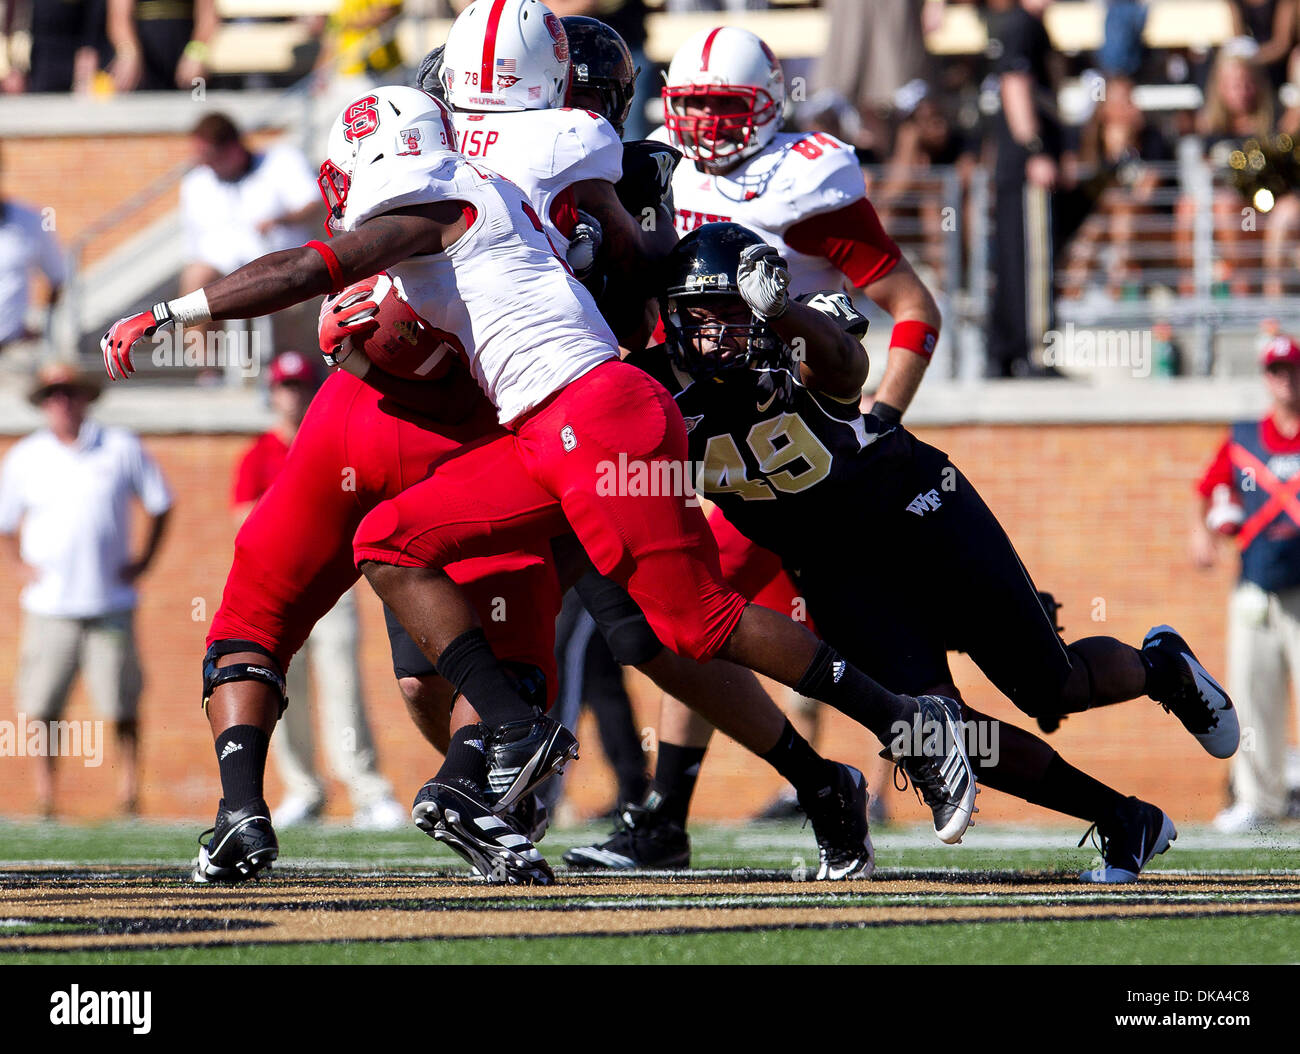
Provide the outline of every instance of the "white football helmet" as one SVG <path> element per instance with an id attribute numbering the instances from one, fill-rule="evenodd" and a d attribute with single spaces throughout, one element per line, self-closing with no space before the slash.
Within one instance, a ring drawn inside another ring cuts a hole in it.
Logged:
<path id="1" fill-rule="evenodd" d="M 689 38 L 672 59 L 663 91 L 665 125 L 672 142 L 689 159 L 709 170 L 725 170 L 771 143 L 781 124 L 785 95 L 784 77 L 780 64 L 766 43 L 747 29 L 725 26 L 703 30 Z M 707 108 L 709 113 L 687 115 L 688 106 L 694 109 Z"/>
<path id="2" fill-rule="evenodd" d="M 326 158 L 320 167 L 318 185 L 329 211 L 325 226 L 333 232 L 354 229 L 356 216 L 348 214 L 348 199 L 373 165 L 383 159 L 457 152 L 450 110 L 433 96 L 421 90 L 402 86 L 385 86 L 366 92 L 344 107 L 329 133 Z"/>
<path id="3" fill-rule="evenodd" d="M 512 111 L 555 108 L 564 105 L 569 76 L 570 63 L 567 36 L 559 18 L 538 0 L 474 0 L 452 23 L 443 54 L 442 79 L 447 99 L 456 110 L 485 111 Z"/>

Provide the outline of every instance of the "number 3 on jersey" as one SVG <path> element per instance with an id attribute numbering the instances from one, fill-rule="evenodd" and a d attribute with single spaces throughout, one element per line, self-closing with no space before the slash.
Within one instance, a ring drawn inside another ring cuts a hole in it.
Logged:
<path id="1" fill-rule="evenodd" d="M 709 437 L 704 454 L 703 487 L 706 494 L 736 493 L 744 500 L 775 500 L 772 488 L 785 494 L 797 494 L 819 483 L 829 475 L 832 467 L 832 455 L 797 414 L 784 413 L 779 416 L 758 422 L 749 431 L 746 442 L 761 474 L 767 478 L 751 480 L 741 452 L 732 436 L 726 433 Z M 801 457 L 807 467 L 795 472 L 789 467 Z"/>

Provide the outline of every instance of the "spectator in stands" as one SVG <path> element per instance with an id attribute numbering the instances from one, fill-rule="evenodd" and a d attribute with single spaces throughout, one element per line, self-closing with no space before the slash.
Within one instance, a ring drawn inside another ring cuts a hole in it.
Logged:
<path id="1" fill-rule="evenodd" d="M 325 756 L 334 775 L 347 787 L 353 809 L 353 826 L 374 830 L 398 829 L 408 823 L 408 811 L 394 800 L 391 787 L 377 769 L 375 748 L 362 697 L 356 592 L 352 589 L 314 627 L 297 662 L 291 665 L 286 679 L 291 704 L 271 745 L 287 794 L 274 813 L 278 826 L 287 826 L 317 818 L 325 806 L 324 786 L 316 768 L 312 716 L 315 708 L 324 742 Z M 236 524 L 241 525 L 279 473 L 320 380 L 311 358 L 288 350 L 275 358 L 270 369 L 270 396 L 275 418 L 272 428 L 252 443 L 238 463 L 233 490 L 233 507 Z M 308 682 L 309 665 L 315 706 Z"/>
<path id="2" fill-rule="evenodd" d="M 1107 77 L 1103 97 L 1082 130 L 1078 150 L 1079 180 L 1095 208 L 1070 244 L 1071 265 L 1066 287 L 1075 295 L 1081 292 L 1102 241 L 1108 243 L 1110 257 L 1106 269 L 1107 287 L 1112 298 L 1136 293 L 1141 275 L 1133 256 L 1138 217 L 1157 214 L 1162 207 L 1153 203 L 1157 190 L 1172 179 L 1155 166 L 1172 160 L 1172 150 L 1159 129 L 1133 102 L 1133 82 L 1125 76 Z"/>
<path id="3" fill-rule="evenodd" d="M 121 756 L 121 807 L 128 815 L 137 811 L 138 702 L 143 683 L 133 629 L 137 584 L 159 550 L 172 501 L 165 479 L 134 433 L 100 425 L 87 417 L 88 408 L 100 392 L 100 382 L 64 363 L 44 367 L 30 392 L 30 401 L 41 409 L 47 425 L 12 447 L 0 468 L 0 537 L 25 586 L 21 595 L 23 626 L 16 691 L 18 711 L 29 721 L 54 721 L 61 715 L 79 668 L 89 692 L 102 716 L 113 723 Z M 54 751 L 50 751 L 37 769 L 38 806 L 45 815 L 54 814 Z M 131 498 L 137 498 L 149 517 L 147 540 L 136 558 L 129 552 Z"/>
<path id="4" fill-rule="evenodd" d="M 1268 136 L 1275 128 L 1275 108 L 1273 95 L 1260 67 L 1251 62 L 1258 49 L 1252 40 L 1241 37 L 1225 44 L 1214 61 L 1206 91 L 1206 102 L 1196 121 L 1203 160 L 1217 173 L 1223 172 L 1228 154 L 1247 138 Z M 1221 254 L 1215 265 L 1215 279 L 1234 295 L 1248 295 L 1252 286 L 1245 272 L 1248 259 L 1242 221 L 1243 202 L 1237 193 L 1221 184 L 1211 192 L 1215 242 Z M 1176 231 L 1179 264 L 1184 275 L 1181 291 L 1187 296 L 1194 292 L 1193 234 L 1196 216 L 1207 204 L 1202 195 L 1187 193 L 1178 201 Z"/>
<path id="5" fill-rule="evenodd" d="M 403 0 L 340 0 L 338 6 L 320 28 L 324 31 L 323 46 L 317 61 L 317 70 L 333 78 L 332 91 L 349 99 L 367 88 L 400 80 L 403 59 L 397 40 L 397 31 L 403 10 Z"/>
<path id="6" fill-rule="evenodd" d="M 1044 334 L 1053 327 L 1054 213 L 1053 194 L 1058 185 L 1062 137 L 1056 106 L 1054 51 L 1042 19 L 1049 0 L 995 0 L 989 23 L 990 47 L 1003 105 L 996 122 L 995 213 L 993 260 L 996 282 L 987 328 L 988 371 L 991 376 L 1007 377 L 1049 372 L 1030 357 L 1042 349 Z"/>
<path id="7" fill-rule="evenodd" d="M 75 91 L 79 94 L 89 94 L 107 48 L 105 0 L 60 0 L 56 3 L 41 3 L 34 0 L 11 0 L 6 9 L 5 38 L 12 40 L 19 26 L 29 35 L 30 46 L 25 69 L 14 67 L 5 81 L 5 91 L 38 93 Z"/>
<path id="8" fill-rule="evenodd" d="M 1252 59 L 1253 63 L 1263 69 L 1274 91 L 1287 81 L 1289 69 L 1294 71 L 1293 80 L 1300 79 L 1300 71 L 1294 64 L 1295 50 L 1300 34 L 1300 0 L 1231 0 L 1235 34 L 1239 36 L 1249 36 L 1258 43 L 1259 49 Z"/>
<path id="9" fill-rule="evenodd" d="M 181 216 L 185 233 L 187 262 L 181 274 L 181 293 L 190 293 L 268 252 L 298 246 L 317 236 L 326 216 L 314 173 L 301 153 L 289 145 L 279 145 L 260 152 L 247 147 L 234 123 L 224 114 L 210 113 L 199 120 L 191 134 L 196 165 L 183 179 L 180 192 Z M 312 301 L 273 316 L 275 340 L 282 347 L 315 346 L 319 302 Z"/>
<path id="10" fill-rule="evenodd" d="M 9 346 L 41 336 L 28 327 L 27 320 L 31 297 L 31 278 L 34 271 L 40 271 L 50 285 L 49 300 L 51 308 L 57 300 L 65 277 L 65 265 L 59 245 L 45 220 L 33 209 L 0 196 L 0 354 Z"/>
<path id="11" fill-rule="evenodd" d="M 219 24 L 215 0 L 108 0 L 107 29 L 115 54 L 111 70 L 118 91 L 191 89 L 206 73 L 209 50 Z"/>
<path id="12" fill-rule="evenodd" d="M 1190 547 L 1193 563 L 1205 569 L 1215 564 L 1219 538 L 1234 537 L 1241 552 L 1241 575 L 1228 604 L 1228 686 L 1239 715 L 1243 741 L 1231 768 L 1236 803 L 1216 818 L 1214 826 L 1225 833 L 1252 830 L 1285 816 L 1287 793 L 1285 770 L 1288 715 L 1292 706 L 1288 683 L 1300 684 L 1300 515 L 1295 512 L 1293 481 L 1300 472 L 1300 343 L 1280 335 L 1267 343 L 1261 356 L 1271 408 L 1263 420 L 1236 422 L 1198 486 L 1199 495 Z"/>
<path id="13" fill-rule="evenodd" d="M 901 220 L 919 219 L 924 239 L 923 258 L 928 265 L 939 268 L 944 260 L 943 248 L 947 233 L 944 228 L 944 208 L 953 204 L 946 196 L 938 175 L 930 176 L 930 170 L 952 168 L 957 171 L 963 194 L 977 160 L 975 152 L 955 127 L 944 105 L 932 93 L 926 93 L 904 117 L 895 133 L 893 150 L 880 187 L 872 196 L 885 228 L 894 231 Z"/>

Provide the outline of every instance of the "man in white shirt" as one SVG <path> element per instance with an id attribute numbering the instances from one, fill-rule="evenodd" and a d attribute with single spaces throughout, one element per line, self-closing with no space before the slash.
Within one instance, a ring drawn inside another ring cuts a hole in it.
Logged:
<path id="1" fill-rule="evenodd" d="M 190 133 L 196 165 L 183 179 L 180 192 L 180 205 L 186 243 L 186 265 L 181 274 L 181 293 L 191 292 L 270 252 L 299 246 L 319 236 L 325 216 L 316 176 L 303 155 L 291 146 L 277 144 L 264 151 L 250 151 L 233 122 L 222 113 L 204 115 Z M 274 316 L 276 344 L 281 347 L 315 346 L 318 302 L 295 307 Z"/>
<path id="2" fill-rule="evenodd" d="M 51 288 L 50 303 L 54 303 L 65 278 L 65 266 L 58 243 L 37 212 L 17 203 L 0 199 L 0 353 L 6 345 L 38 335 L 27 329 L 26 318 L 30 300 L 32 271 L 39 270 L 44 274 Z"/>
<path id="3" fill-rule="evenodd" d="M 79 668 L 85 670 L 88 690 L 102 716 L 113 723 L 122 755 L 122 808 L 132 814 L 137 806 L 137 705 L 143 682 L 134 639 L 135 582 L 150 565 L 161 542 L 172 500 L 163 475 L 134 434 L 87 419 L 88 408 L 99 392 L 99 385 L 67 364 L 44 367 L 31 390 L 30 399 L 44 414 L 48 426 L 17 442 L 0 465 L 0 542 L 26 584 L 20 598 L 24 619 L 16 692 L 19 713 L 29 722 L 58 720 Z M 138 498 L 149 518 L 148 538 L 139 556 L 133 556 L 129 543 L 131 498 Z M 51 750 L 38 770 L 38 799 L 44 814 L 54 814 L 54 754 Z"/>

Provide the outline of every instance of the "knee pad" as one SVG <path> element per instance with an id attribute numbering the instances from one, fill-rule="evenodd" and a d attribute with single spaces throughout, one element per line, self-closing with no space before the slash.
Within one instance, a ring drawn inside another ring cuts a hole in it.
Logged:
<path id="1" fill-rule="evenodd" d="M 288 704 L 287 690 L 283 673 L 279 670 L 277 661 L 264 647 L 251 640 L 218 640 L 208 647 L 203 660 L 203 689 L 202 706 L 205 714 L 212 694 L 219 685 L 237 681 L 261 681 L 275 689 L 280 703 L 279 715 L 282 716 Z M 218 659 L 226 655 L 239 652 L 256 652 L 267 656 L 267 664 L 245 663 L 235 663 L 222 667 L 216 665 Z"/>

